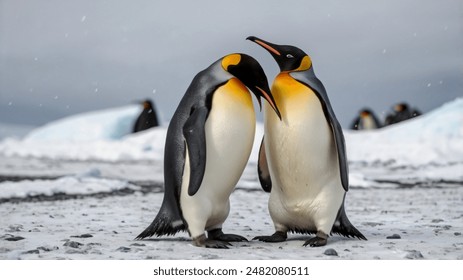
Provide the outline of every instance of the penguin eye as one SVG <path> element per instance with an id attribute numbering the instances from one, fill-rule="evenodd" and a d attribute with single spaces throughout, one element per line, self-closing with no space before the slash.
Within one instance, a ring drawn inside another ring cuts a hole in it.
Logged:
<path id="1" fill-rule="evenodd" d="M 290 54 L 287 54 L 286 57 L 289 58 L 294 58 L 294 56 Z"/>

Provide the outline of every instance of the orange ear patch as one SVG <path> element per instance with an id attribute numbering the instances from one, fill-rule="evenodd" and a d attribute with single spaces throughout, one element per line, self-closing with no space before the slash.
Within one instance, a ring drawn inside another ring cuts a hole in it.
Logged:
<path id="1" fill-rule="evenodd" d="M 228 67 L 231 65 L 235 65 L 239 64 L 239 63 L 241 59 L 241 55 L 239 54 L 232 54 L 225 56 L 222 60 L 222 67 L 226 70 L 228 71 Z"/>
<path id="2" fill-rule="evenodd" d="M 310 57 L 307 55 L 305 56 L 304 56 L 299 67 L 296 69 L 294 70 L 297 71 L 302 71 L 306 70 L 310 68 L 312 64 Z"/>

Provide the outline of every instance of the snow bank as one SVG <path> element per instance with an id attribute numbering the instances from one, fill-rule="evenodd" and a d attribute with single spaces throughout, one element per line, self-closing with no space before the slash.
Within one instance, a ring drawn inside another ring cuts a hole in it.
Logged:
<path id="1" fill-rule="evenodd" d="M 83 141 L 112 140 L 121 139 L 122 137 L 131 133 L 133 128 L 133 125 L 140 112 L 140 106 L 136 105 L 125 106 L 125 107 L 109 109 L 98 111 L 79 114 L 54 121 L 42 127 L 40 127 L 32 131 L 25 137 L 25 141 L 31 142 L 40 141 Z"/>
<path id="2" fill-rule="evenodd" d="M 66 194 L 70 195 L 75 194 L 84 195 L 100 193 L 108 193 L 123 189 L 140 190 L 140 187 L 134 185 L 122 180 L 109 179 L 101 178 L 100 173 L 98 169 L 90 169 L 84 173 L 71 176 L 67 176 L 54 180 L 34 180 L 18 182 L 8 182 L 8 181 L 0 183 L 0 199 L 5 198 L 25 198 L 25 197 L 41 195 L 51 196 L 55 194 Z"/>
<path id="3" fill-rule="evenodd" d="M 43 141 L 31 141 L 30 138 L 23 140 L 7 139 L 0 143 L 0 154 L 9 157 L 31 157 L 46 158 L 54 160 L 80 160 L 84 161 L 88 160 L 117 162 L 118 161 L 145 160 L 155 160 L 163 158 L 163 152 L 166 128 L 155 128 L 124 137 L 118 140 L 111 140 L 101 139 L 93 141 L 84 141 L 80 142 L 76 141 L 51 140 Z"/>
<path id="4" fill-rule="evenodd" d="M 420 165 L 433 163 L 438 164 L 446 164 L 450 163 L 463 162 L 463 98 L 457 98 L 457 99 L 442 106 L 424 115 L 393 125 L 374 131 L 346 131 L 345 135 L 347 144 L 348 157 L 350 162 L 362 162 L 373 163 L 377 162 L 401 165 Z"/>
<path id="5" fill-rule="evenodd" d="M 166 129 L 161 127 L 147 130 L 135 134 L 131 134 L 133 124 L 140 112 L 138 104 L 124 107 L 80 114 L 55 121 L 32 131 L 22 140 L 8 138 L 0 142 L 0 155 L 26 157 L 40 157 L 58 160 L 94 160 L 113 161 L 162 159 Z"/>
<path id="6" fill-rule="evenodd" d="M 0 122 L 0 139 L 9 138 L 7 137 L 14 138 L 22 138 L 34 128 L 33 126 L 25 125 L 11 124 Z"/>
<path id="7" fill-rule="evenodd" d="M 122 161 L 139 160 L 162 160 L 166 133 L 166 126 L 158 127 L 134 134 L 130 134 L 131 125 L 139 111 L 138 106 L 127 106 L 127 107 L 82 114 L 53 122 L 43 127 L 36 129 L 26 136 L 24 140 L 6 139 L 0 142 L 0 155 L 7 156 L 32 157 L 41 157 L 53 159 L 80 160 Z M 422 116 L 387 127 L 372 131 L 345 131 L 349 162 L 372 163 L 377 163 L 414 166 L 433 163 L 440 164 L 463 162 L 463 98 L 458 98 Z M 263 133 L 263 124 L 257 124 L 254 148 L 250 159 L 251 163 L 255 163 Z"/>

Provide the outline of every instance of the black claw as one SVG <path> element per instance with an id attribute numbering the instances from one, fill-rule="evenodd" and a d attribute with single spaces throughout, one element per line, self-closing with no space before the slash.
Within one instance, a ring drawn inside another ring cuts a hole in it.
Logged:
<path id="1" fill-rule="evenodd" d="M 244 237 L 239 235 L 231 234 L 222 234 L 224 235 L 220 236 L 220 239 L 215 239 L 218 240 L 232 242 L 236 242 L 249 241 Z"/>
<path id="2" fill-rule="evenodd" d="M 316 237 L 310 239 L 306 241 L 303 245 L 304 246 L 317 247 L 325 246 L 327 243 L 327 239 L 316 236 Z"/>
<path id="3" fill-rule="evenodd" d="M 228 249 L 228 246 L 232 246 L 233 245 L 225 241 L 215 240 L 214 240 L 207 238 L 204 234 L 198 237 L 194 238 L 193 239 L 193 243 L 195 246 L 202 247 L 210 248 L 223 249 Z"/>
<path id="4" fill-rule="evenodd" d="M 257 240 L 265 242 L 272 242 L 270 243 L 282 242 L 286 240 L 287 239 L 287 235 L 286 232 L 282 232 L 278 231 L 273 234 L 274 235 L 268 236 L 258 236 L 253 238 L 253 240 Z"/>
<path id="5" fill-rule="evenodd" d="M 217 229 L 209 231 L 208 232 L 208 239 L 213 240 L 228 242 L 234 242 L 249 241 L 244 237 L 239 235 L 233 234 L 224 234 L 221 229 Z"/>
<path id="6" fill-rule="evenodd" d="M 233 245 L 228 242 L 226 242 L 217 240 L 213 240 L 207 239 L 204 244 L 206 248 L 221 249 L 228 249 L 230 248 L 228 247 Z"/>

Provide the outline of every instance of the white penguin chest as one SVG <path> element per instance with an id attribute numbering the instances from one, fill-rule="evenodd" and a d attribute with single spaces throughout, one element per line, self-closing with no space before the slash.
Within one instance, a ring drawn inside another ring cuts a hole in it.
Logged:
<path id="1" fill-rule="evenodd" d="M 212 98 L 212 104 L 210 112 L 205 124 L 206 148 L 206 168 L 202 183 L 198 192 L 192 197 L 187 197 L 186 191 L 182 191 L 182 195 L 187 199 L 205 199 L 220 208 L 224 208 L 224 205 L 219 203 L 228 203 L 228 199 L 240 177 L 247 163 L 251 152 L 254 139 L 255 129 L 255 114 L 252 102 L 251 96 L 246 88 L 241 82 L 233 78 L 215 92 Z M 188 178 L 183 177 L 183 186 L 187 185 Z M 189 170 L 189 165 L 188 160 L 186 162 L 185 171 Z"/>
<path id="2" fill-rule="evenodd" d="M 334 181 L 339 181 L 339 170 L 337 162 L 337 155 L 332 130 L 326 118 L 320 101 L 314 92 L 288 75 L 281 74 L 276 78 L 272 88 L 272 93 L 280 110 L 282 117 L 282 121 L 272 114 L 271 109 L 266 105 L 265 118 L 265 144 L 272 181 L 296 204 L 299 199 L 307 203 L 307 197 L 315 197 L 328 188 L 335 185 Z"/>
<path id="3" fill-rule="evenodd" d="M 362 117 L 361 126 L 360 128 L 366 130 L 375 129 L 376 127 L 377 129 L 376 124 L 371 116 L 365 116 L 367 117 Z"/>

